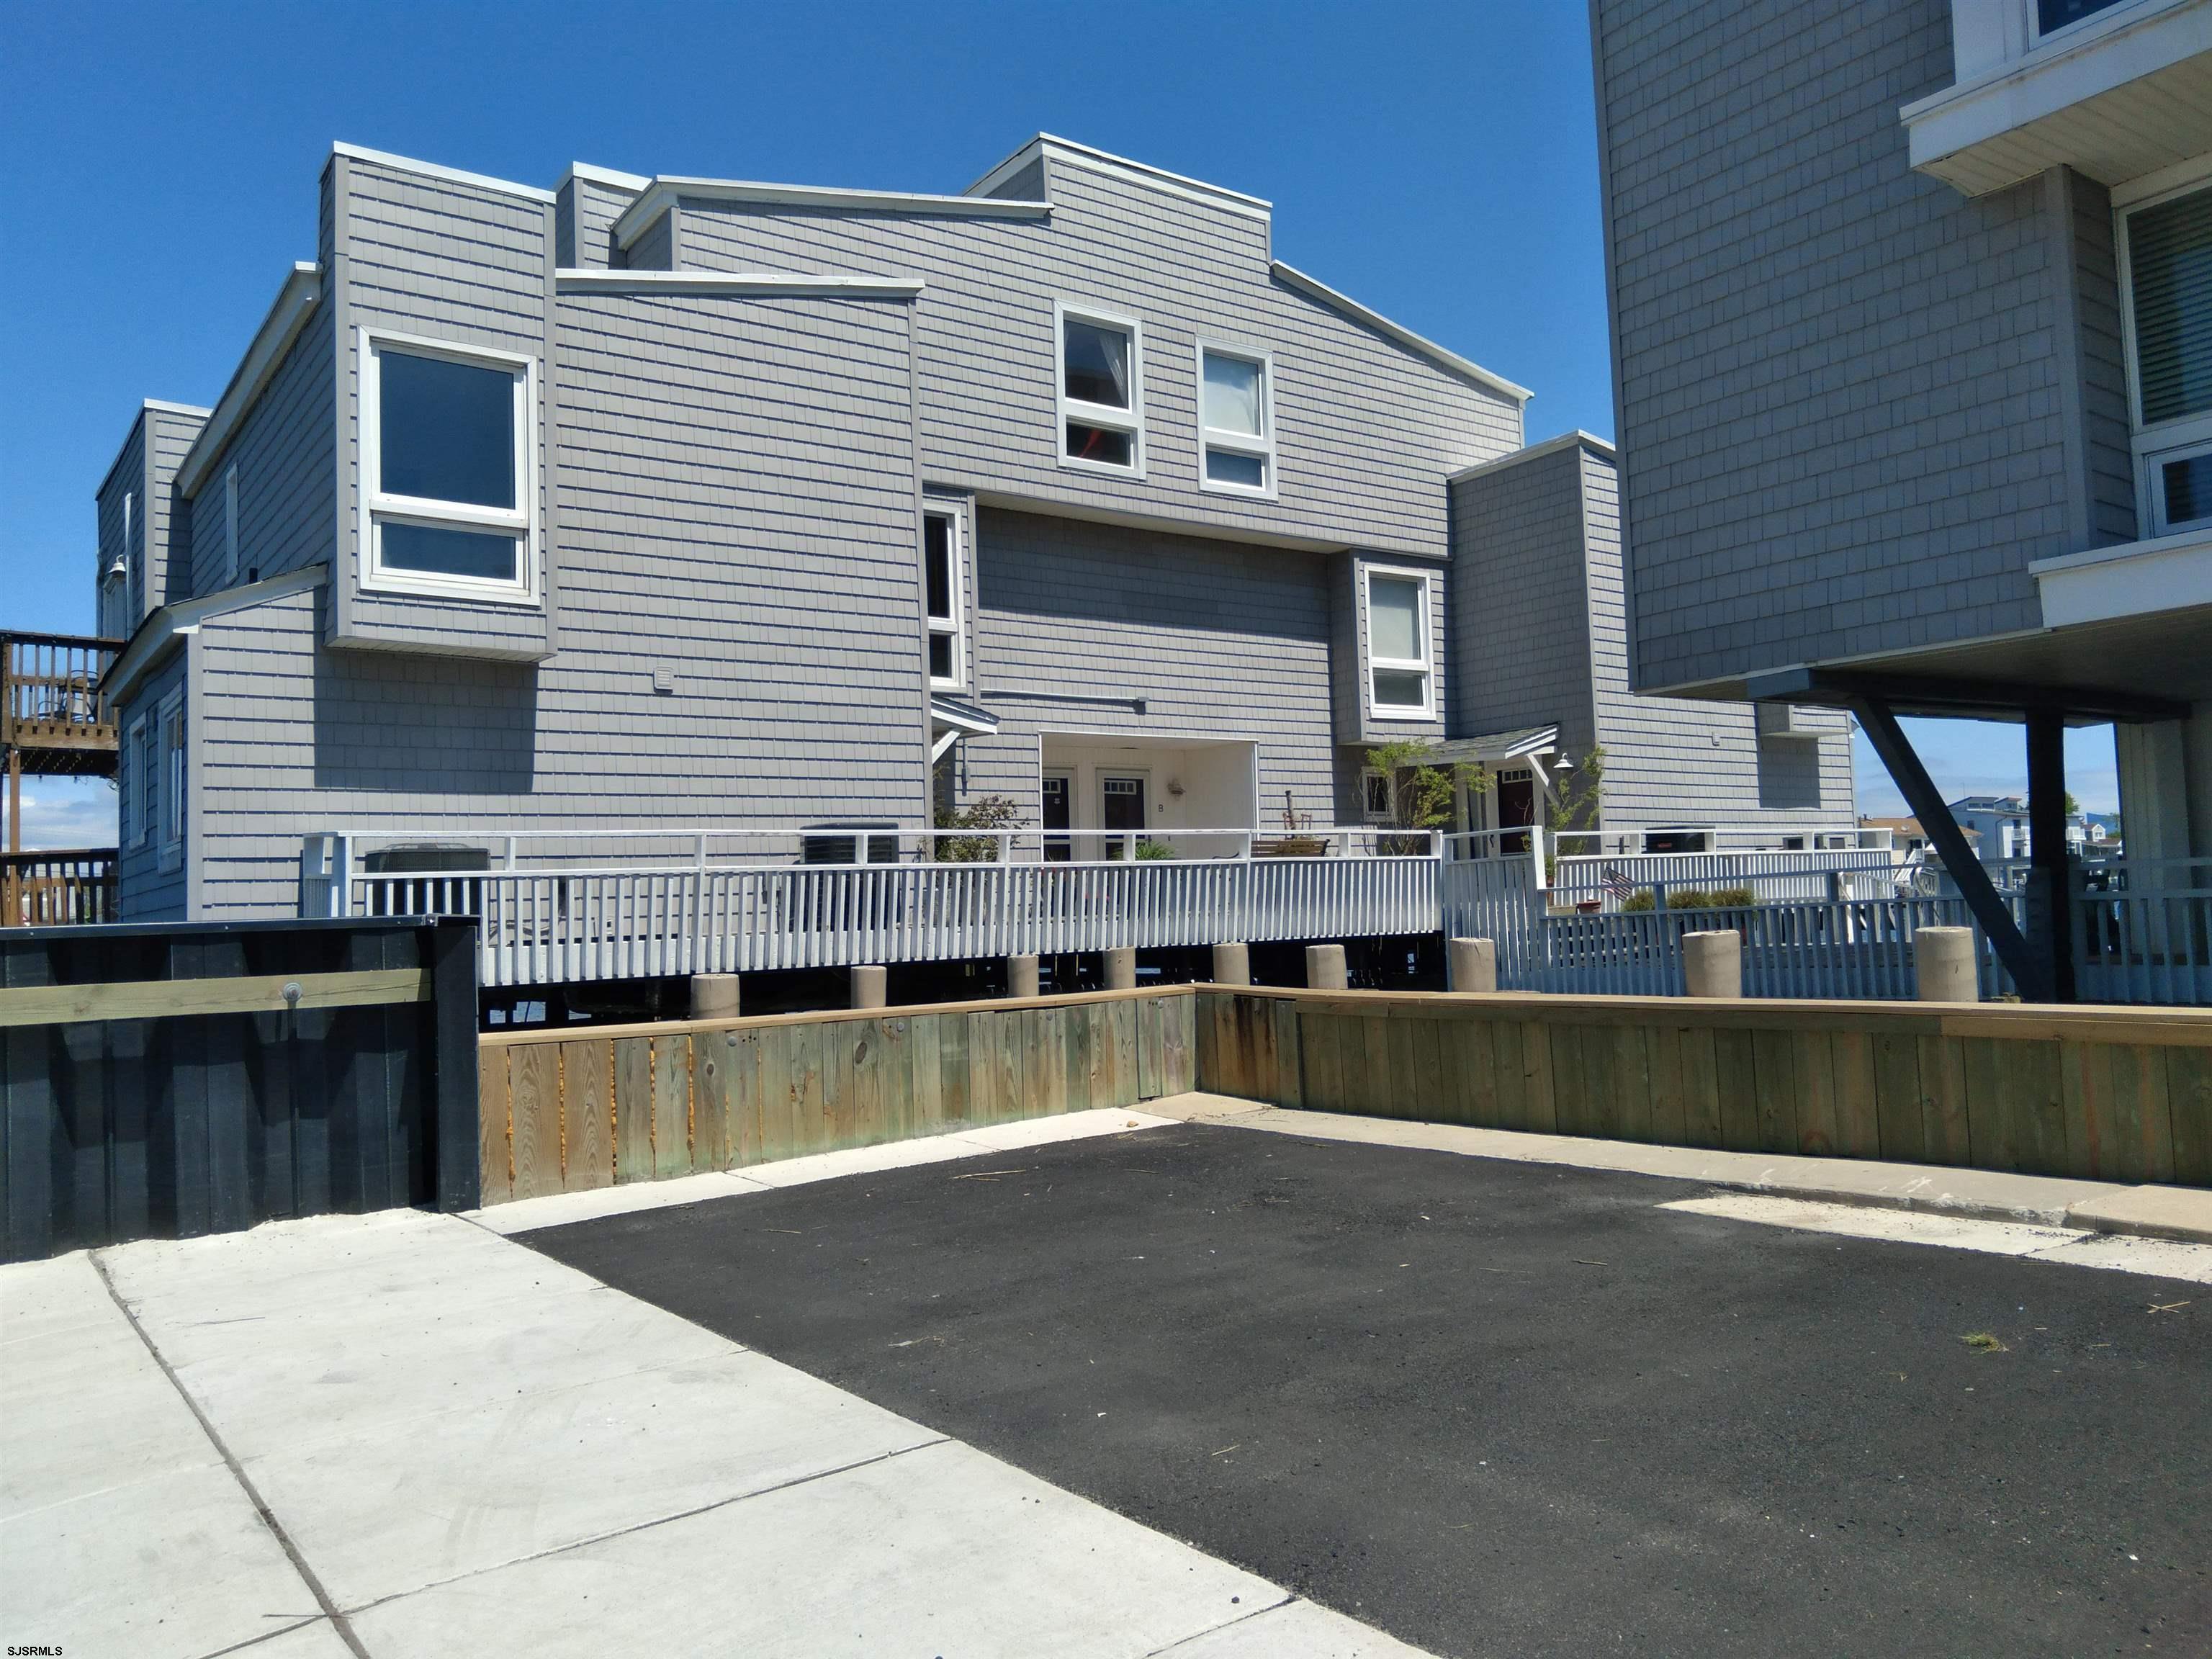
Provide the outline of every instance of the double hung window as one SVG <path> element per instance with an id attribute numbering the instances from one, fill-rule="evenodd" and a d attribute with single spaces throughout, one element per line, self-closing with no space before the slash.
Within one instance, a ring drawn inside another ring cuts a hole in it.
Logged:
<path id="1" fill-rule="evenodd" d="M 929 679 L 933 688 L 957 689 L 965 683 L 963 621 L 962 516 L 952 511 L 929 510 L 923 517 L 924 585 L 928 637 Z"/>
<path id="2" fill-rule="evenodd" d="M 362 337 L 362 490 L 368 586 L 453 596 L 532 601 L 537 598 L 533 368 L 529 358 L 363 331 Z"/>

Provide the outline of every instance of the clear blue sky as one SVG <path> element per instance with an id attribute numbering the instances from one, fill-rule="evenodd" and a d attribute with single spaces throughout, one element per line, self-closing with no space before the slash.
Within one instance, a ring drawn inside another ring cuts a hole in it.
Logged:
<path id="1" fill-rule="evenodd" d="M 14 626 L 90 629 L 92 495 L 143 396 L 212 404 L 293 259 L 313 257 L 316 177 L 334 138 L 550 187 L 572 159 L 625 169 L 921 191 L 957 191 L 1037 130 L 1048 131 L 1273 199 L 1279 256 L 1535 392 L 1528 433 L 1613 432 L 1585 9 L 1567 0 L 1390 4 L 1125 3 L 1111 13 L 1056 3 L 831 4 L 106 4 L 11 6 L 0 73 L 0 475 L 1 612 Z M 2019 787 L 2017 736 L 1945 738 L 1930 757 L 1960 787 Z M 34 813 L 64 840 L 96 829 L 105 798 L 33 784 Z M 1862 796 L 1880 811 L 1887 780 L 1862 755 Z M 2110 804 L 2086 772 L 2077 790 L 2091 805 Z"/>

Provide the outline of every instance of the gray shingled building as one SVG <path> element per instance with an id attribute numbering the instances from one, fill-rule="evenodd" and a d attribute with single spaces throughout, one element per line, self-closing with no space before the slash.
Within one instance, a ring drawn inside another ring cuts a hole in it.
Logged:
<path id="1" fill-rule="evenodd" d="M 2023 941 L 1977 879 L 1966 884 L 2021 984 L 2068 995 L 2067 907 L 2048 902 L 2063 873 L 2063 725 L 2116 720 L 2130 880 L 2203 887 L 2206 869 L 2156 861 L 2212 858 L 2212 3 L 2179 0 L 1594 0 L 1592 16 L 1625 515 L 1632 684 L 1646 695 L 1751 700 L 1778 720 L 1809 704 L 1856 711 L 1939 846 L 1950 822 L 1893 717 L 1899 714 L 1987 715 L 2027 722 L 2039 895 Z"/>
<path id="2" fill-rule="evenodd" d="M 1042 137 L 957 195 L 924 196 L 616 173 L 578 165 L 550 191 L 338 145 L 322 173 L 315 258 L 295 267 L 213 411 L 149 403 L 99 495 L 102 618 L 131 640 L 112 678 L 124 724 L 122 907 L 131 919 L 294 914 L 304 846 L 327 831 L 494 852 L 509 834 L 611 835 L 676 824 L 780 836 L 864 823 L 924 828 L 938 809 L 1000 795 L 1080 857 L 1083 832 L 1358 823 L 1375 808 L 1364 761 L 1373 744 L 1417 736 L 1499 767 L 1504 786 L 1463 805 L 1468 828 L 1528 821 L 1566 760 L 1607 747 L 1603 827 L 1626 848 L 1656 826 L 1713 825 L 1771 845 L 1851 819 L 1849 743 L 1841 716 L 1770 731 L 1746 707 L 1630 699 L 1611 452 L 1585 435 L 1524 447 L 1523 390 L 1275 260 L 1267 202 Z"/>

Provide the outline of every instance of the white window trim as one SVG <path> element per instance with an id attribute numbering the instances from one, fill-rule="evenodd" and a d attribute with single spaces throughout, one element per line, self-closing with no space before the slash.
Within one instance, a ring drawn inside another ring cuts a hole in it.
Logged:
<path id="1" fill-rule="evenodd" d="M 132 785 L 128 798 L 127 822 L 123 825 L 125 846 L 142 848 L 148 842 L 153 815 L 150 810 L 154 769 L 148 767 L 146 738 L 149 720 L 143 714 L 130 723 L 123 757 L 132 775 L 128 781 Z"/>
<path id="2" fill-rule="evenodd" d="M 2122 343 L 2138 514 L 2138 537 L 2145 540 L 2175 532 L 2166 515 L 2160 470 L 2166 463 L 2212 452 L 2212 410 L 2147 425 L 2143 419 L 2138 371 L 2130 220 L 2136 213 L 2212 186 L 2212 161 L 2191 168 L 2189 175 L 2154 192 L 2114 209 L 2116 250 L 2120 281 Z"/>
<path id="3" fill-rule="evenodd" d="M 1089 305 L 1055 300 L 1053 370 L 1055 396 L 1054 452 L 1060 467 L 1115 478 L 1144 479 L 1149 461 L 1145 422 L 1143 324 L 1136 318 Z M 1066 392 L 1065 325 L 1069 319 L 1126 332 L 1130 339 L 1131 408 L 1124 410 L 1069 398 Z M 1066 428 L 1071 421 L 1131 435 L 1133 464 L 1126 467 L 1073 457 L 1067 453 Z"/>
<path id="4" fill-rule="evenodd" d="M 1364 572 L 1362 595 L 1363 620 L 1368 648 L 1363 694 L 1370 718 L 1381 720 L 1428 721 L 1435 720 L 1435 698 L 1433 575 L 1430 573 L 1370 566 Z M 1416 583 L 1419 592 L 1419 635 L 1425 656 L 1419 660 L 1384 658 L 1373 653 L 1372 586 L 1378 579 Z M 1423 701 L 1419 708 L 1377 704 L 1374 696 L 1374 675 L 1376 670 L 1422 673 Z"/>
<path id="5" fill-rule="evenodd" d="M 1196 343 L 1194 358 L 1199 431 L 1198 476 L 1201 491 L 1251 499 L 1276 500 L 1279 482 L 1274 402 L 1275 373 L 1272 352 L 1250 349 L 1200 337 Z M 1261 374 L 1261 421 L 1262 430 L 1259 437 L 1210 428 L 1205 424 L 1205 360 L 1211 354 L 1257 366 Z M 1209 478 L 1206 452 L 1214 447 L 1264 459 L 1266 483 L 1260 489 Z"/>
<path id="6" fill-rule="evenodd" d="M 357 449 L 358 544 L 361 586 L 365 591 L 390 592 L 536 605 L 540 597 L 540 572 L 537 450 L 538 365 L 531 356 L 366 327 L 357 330 L 356 365 L 360 410 Z M 386 346 L 475 367 L 503 368 L 513 375 L 518 508 L 507 510 L 383 493 L 375 487 L 380 481 L 380 375 L 376 353 Z M 447 529 L 507 531 L 519 538 L 519 580 L 507 582 L 382 567 L 379 526 L 387 520 Z"/>
<path id="7" fill-rule="evenodd" d="M 1368 824 L 1388 824 L 1392 816 L 1390 800 L 1391 785 L 1385 774 L 1376 768 L 1367 765 L 1362 769 L 1360 804 L 1362 822 Z M 1372 788 L 1377 782 L 1384 785 L 1384 803 L 1379 809 L 1370 797 Z"/>
<path id="8" fill-rule="evenodd" d="M 161 700 L 156 708 L 156 764 L 161 786 L 159 794 L 159 867 L 166 872 L 180 867 L 185 832 L 185 734 L 181 729 L 183 702 L 182 691 L 175 691 Z M 178 726 L 174 745 L 170 741 L 173 724 Z"/>
<path id="9" fill-rule="evenodd" d="M 933 690 L 960 690 L 967 684 L 968 668 L 964 584 L 966 568 L 967 513 L 960 507 L 944 503 L 925 503 L 922 519 L 942 518 L 949 521 L 948 551 L 951 618 L 945 623 L 927 615 L 927 539 L 925 535 L 921 551 L 924 560 L 923 595 L 925 629 L 928 636 L 947 635 L 952 640 L 952 677 L 945 678 L 929 674 L 928 682 Z"/>
<path id="10" fill-rule="evenodd" d="M 225 532 L 225 574 L 227 585 L 235 585 L 239 572 L 238 489 L 238 470 L 234 462 L 226 471 L 224 486 Z"/>

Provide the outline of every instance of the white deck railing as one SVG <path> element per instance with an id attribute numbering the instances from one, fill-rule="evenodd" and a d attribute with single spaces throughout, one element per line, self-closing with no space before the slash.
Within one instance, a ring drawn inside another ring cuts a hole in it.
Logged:
<path id="1" fill-rule="evenodd" d="M 1262 857 L 1204 861 L 1143 860 L 1076 863 L 951 863 L 356 874 L 349 879 L 349 915 L 471 915 L 481 921 L 481 981 L 497 986 L 1145 948 L 1431 933 L 1438 922 L 1433 856 Z"/>

